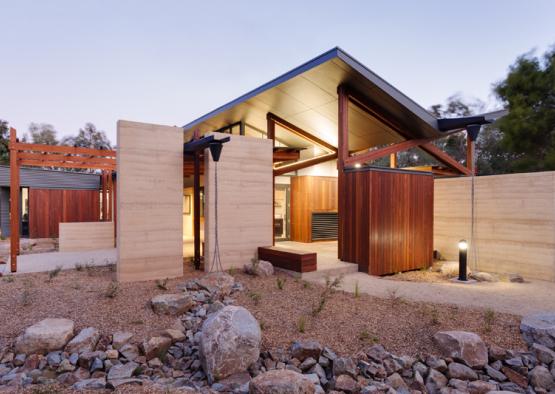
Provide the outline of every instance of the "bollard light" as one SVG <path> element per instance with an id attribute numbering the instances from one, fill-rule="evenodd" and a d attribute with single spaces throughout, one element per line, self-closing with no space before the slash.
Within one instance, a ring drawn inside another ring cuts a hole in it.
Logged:
<path id="1" fill-rule="evenodd" d="M 458 280 L 461 281 L 467 281 L 467 251 L 468 245 L 466 240 L 460 240 L 458 244 L 459 252 L 459 273 Z"/>

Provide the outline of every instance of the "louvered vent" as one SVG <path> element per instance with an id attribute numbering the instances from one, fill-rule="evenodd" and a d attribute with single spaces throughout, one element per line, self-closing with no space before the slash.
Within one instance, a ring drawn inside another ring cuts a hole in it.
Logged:
<path id="1" fill-rule="evenodd" d="M 332 240 L 337 239 L 338 235 L 338 212 L 312 212 L 312 227 L 311 231 L 312 235 L 312 240 Z"/>

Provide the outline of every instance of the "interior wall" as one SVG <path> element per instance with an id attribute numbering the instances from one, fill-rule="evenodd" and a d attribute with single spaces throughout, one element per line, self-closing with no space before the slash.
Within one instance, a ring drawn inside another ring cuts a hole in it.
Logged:
<path id="1" fill-rule="evenodd" d="M 159 279 L 183 276 L 183 132 L 182 128 L 126 121 L 118 121 L 117 130 L 117 171 L 118 175 L 117 190 L 117 249 L 118 253 L 117 276 L 119 281 L 133 281 Z"/>
<path id="2" fill-rule="evenodd" d="M 337 160 L 333 160 L 314 165 L 297 171 L 297 175 L 302 176 L 315 176 L 334 177 L 338 177 L 337 164 Z"/>
<path id="3" fill-rule="evenodd" d="M 271 140 L 234 135 L 230 135 L 231 141 L 224 144 L 220 160 L 217 164 L 218 172 L 218 220 L 220 256 L 223 268 L 241 267 L 255 256 L 258 247 L 272 245 L 273 185 L 273 145 Z M 216 163 L 212 161 L 211 155 L 206 153 L 205 158 L 205 270 L 210 270 L 215 248 L 215 176 Z"/>
<path id="4" fill-rule="evenodd" d="M 338 208 L 338 188 L 337 177 L 311 176 L 296 176 L 291 178 L 291 201 L 290 205 L 291 225 L 291 240 L 299 242 L 312 242 L 311 236 L 312 222 L 312 212 L 316 211 L 323 212 L 337 212 Z"/>
<path id="5" fill-rule="evenodd" d="M 555 172 L 530 173 L 475 177 L 475 243 L 471 244 L 471 177 L 440 179 L 435 180 L 434 231 L 434 249 L 438 250 L 443 257 L 450 260 L 458 259 L 458 241 L 462 239 L 469 241 L 469 264 L 471 269 L 508 274 L 517 273 L 529 278 L 555 281 Z"/>

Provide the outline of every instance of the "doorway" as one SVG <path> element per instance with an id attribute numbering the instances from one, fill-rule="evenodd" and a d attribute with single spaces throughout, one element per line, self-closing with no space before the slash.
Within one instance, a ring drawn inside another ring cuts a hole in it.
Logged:
<path id="1" fill-rule="evenodd" d="M 275 241 L 286 241 L 290 239 L 290 186 L 286 184 L 275 184 L 274 209 L 274 227 Z"/>

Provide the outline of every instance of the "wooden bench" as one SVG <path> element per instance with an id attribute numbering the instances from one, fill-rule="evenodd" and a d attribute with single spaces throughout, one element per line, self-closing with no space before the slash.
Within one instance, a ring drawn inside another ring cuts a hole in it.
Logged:
<path id="1" fill-rule="evenodd" d="M 311 272 L 317 270 L 317 254 L 314 252 L 305 252 L 271 246 L 267 247 L 258 247 L 258 259 L 271 262 L 275 267 L 301 273 Z"/>

